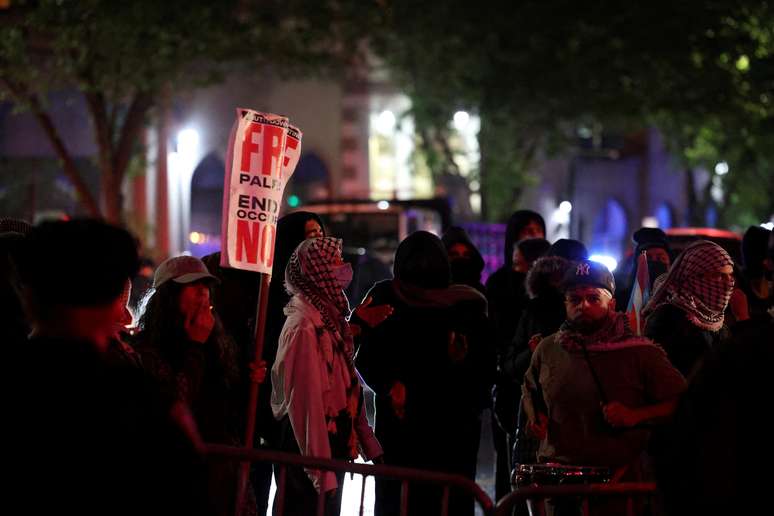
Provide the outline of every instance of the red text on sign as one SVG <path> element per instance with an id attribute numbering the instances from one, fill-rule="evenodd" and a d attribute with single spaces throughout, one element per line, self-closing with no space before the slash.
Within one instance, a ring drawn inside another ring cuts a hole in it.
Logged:
<path id="1" fill-rule="evenodd" d="M 286 131 L 285 128 L 270 125 L 253 123 L 246 128 L 242 142 L 241 165 L 240 171 L 246 173 L 255 173 L 259 172 L 251 168 L 253 156 L 260 164 L 260 172 L 264 175 L 273 175 L 279 164 L 283 153 L 282 144 L 282 138 Z"/>
<path id="2" fill-rule="evenodd" d="M 273 257 L 276 234 L 276 228 L 270 224 L 263 224 L 256 221 L 236 220 L 236 260 L 248 263 L 255 264 L 261 263 L 269 268 L 273 266 Z"/>

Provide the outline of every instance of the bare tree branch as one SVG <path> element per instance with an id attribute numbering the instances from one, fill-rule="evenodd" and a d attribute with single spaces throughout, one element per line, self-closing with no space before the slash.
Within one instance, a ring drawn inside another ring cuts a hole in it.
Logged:
<path id="1" fill-rule="evenodd" d="M 49 114 L 45 112 L 39 99 L 35 96 L 25 93 L 25 88 L 4 78 L 1 82 L 16 100 L 24 105 L 28 106 L 47 136 L 62 164 L 65 175 L 69 178 L 88 213 L 92 216 L 100 217 L 100 210 L 96 201 L 78 170 L 72 157 L 66 148 Z"/>

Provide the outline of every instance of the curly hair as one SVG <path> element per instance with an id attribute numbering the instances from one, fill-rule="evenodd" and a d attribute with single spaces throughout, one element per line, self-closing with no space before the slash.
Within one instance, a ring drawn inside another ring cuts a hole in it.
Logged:
<path id="1" fill-rule="evenodd" d="M 138 338 L 140 345 L 155 349 L 161 357 L 175 369 L 179 367 L 183 358 L 183 349 L 179 343 L 187 341 L 184 326 L 184 317 L 179 308 L 179 297 L 185 285 L 170 281 L 155 289 L 150 289 L 140 302 L 138 310 L 140 314 L 138 324 L 140 331 Z M 237 364 L 235 344 L 225 331 L 217 313 L 213 313 L 215 324 L 204 346 L 214 350 L 218 362 L 215 366 L 222 370 L 224 383 L 228 386 L 237 383 L 240 375 Z"/>

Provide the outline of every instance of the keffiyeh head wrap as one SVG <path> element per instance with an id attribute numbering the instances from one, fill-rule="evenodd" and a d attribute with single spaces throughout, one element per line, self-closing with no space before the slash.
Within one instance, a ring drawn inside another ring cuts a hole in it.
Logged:
<path id="1" fill-rule="evenodd" d="M 302 297 L 314 306 L 320 313 L 325 326 L 336 342 L 335 350 L 343 355 L 349 374 L 349 384 L 346 389 L 347 401 L 345 409 L 349 419 L 348 432 L 348 444 L 350 459 L 357 457 L 358 439 L 353 427 L 360 407 L 361 393 L 359 379 L 353 363 L 354 353 L 354 343 L 347 319 L 349 315 L 349 303 L 333 271 L 333 264 L 341 255 L 343 240 L 331 237 L 322 237 L 303 241 L 292 254 L 285 271 L 285 286 L 290 294 Z M 326 406 L 325 415 L 329 434 L 336 434 L 343 430 L 336 421 L 342 412 L 340 407 Z M 332 365 L 328 364 L 330 374 Z"/>
<path id="2" fill-rule="evenodd" d="M 333 263 L 337 256 L 341 257 L 342 243 L 341 239 L 330 237 L 322 237 L 303 241 L 292 254 L 285 271 L 285 285 L 290 294 L 303 296 L 321 313 L 324 323 L 333 334 L 339 333 L 342 338 L 348 333 L 348 327 L 345 318 L 349 316 L 349 304 L 333 272 Z"/>
<path id="3" fill-rule="evenodd" d="M 703 240 L 690 245 L 675 261 L 662 283 L 657 289 L 643 312 L 646 317 L 662 304 L 672 304 L 683 310 L 691 322 L 700 328 L 717 332 L 723 326 L 725 310 L 734 288 L 733 278 L 715 274 L 729 266 L 733 266 L 733 261 L 725 250 L 713 242 Z"/>

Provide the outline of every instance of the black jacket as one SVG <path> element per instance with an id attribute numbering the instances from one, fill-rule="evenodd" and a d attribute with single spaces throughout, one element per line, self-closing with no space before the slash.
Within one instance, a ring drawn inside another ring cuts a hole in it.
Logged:
<path id="1" fill-rule="evenodd" d="M 656 309 L 647 319 L 643 334 L 663 347 L 672 363 L 684 376 L 688 377 L 699 363 L 701 358 L 711 349 L 716 347 L 722 339 L 722 332 L 714 332 L 697 327 L 687 319 L 685 312 L 676 306 L 669 304 L 664 304 Z"/>

